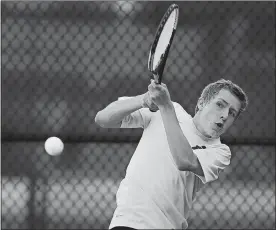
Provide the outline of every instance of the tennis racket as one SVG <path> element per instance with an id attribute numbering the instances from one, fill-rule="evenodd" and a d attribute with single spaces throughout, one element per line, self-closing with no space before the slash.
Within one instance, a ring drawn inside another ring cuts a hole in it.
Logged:
<path id="1" fill-rule="evenodd" d="M 159 25 L 155 35 L 154 41 L 151 46 L 148 61 L 148 68 L 153 76 L 156 83 L 161 84 L 164 69 L 169 52 L 175 33 L 177 27 L 179 12 L 179 7 L 175 4 L 171 4 L 168 9 L 164 15 Z M 150 110 L 154 113 L 155 111 Z"/>

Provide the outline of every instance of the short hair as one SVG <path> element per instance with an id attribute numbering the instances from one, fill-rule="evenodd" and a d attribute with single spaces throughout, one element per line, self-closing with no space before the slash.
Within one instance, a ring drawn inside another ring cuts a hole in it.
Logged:
<path id="1" fill-rule="evenodd" d="M 205 104 L 209 102 L 219 93 L 221 89 L 225 89 L 230 91 L 230 93 L 231 93 L 237 97 L 241 103 L 241 107 L 239 113 L 238 111 L 238 115 L 246 110 L 247 107 L 249 102 L 246 93 L 239 86 L 235 84 L 231 81 L 229 80 L 221 79 L 217 81 L 209 84 L 208 84 L 203 90 L 200 97 L 199 97 L 195 110 L 195 114 L 199 110 L 198 105 L 201 104 Z"/>

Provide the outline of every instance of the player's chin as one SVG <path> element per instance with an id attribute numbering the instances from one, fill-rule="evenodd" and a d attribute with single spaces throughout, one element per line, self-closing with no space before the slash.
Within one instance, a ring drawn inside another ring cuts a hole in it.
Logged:
<path id="1" fill-rule="evenodd" d="M 224 133 L 223 130 L 213 130 L 210 134 L 211 138 L 218 138 Z"/>

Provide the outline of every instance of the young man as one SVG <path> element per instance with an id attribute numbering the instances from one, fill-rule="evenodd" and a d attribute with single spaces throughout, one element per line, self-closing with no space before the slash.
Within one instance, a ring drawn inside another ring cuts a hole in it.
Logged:
<path id="1" fill-rule="evenodd" d="M 191 206 L 196 194 L 205 183 L 218 179 L 219 174 L 230 162 L 231 154 L 227 145 L 220 143 L 220 136 L 228 129 L 247 106 L 248 102 L 247 96 L 240 87 L 230 81 L 222 79 L 205 87 L 197 103 L 195 117 L 190 115 L 177 103 L 171 101 L 169 92 L 165 84 L 158 85 L 152 80 L 147 93 L 127 99 L 113 102 L 97 114 L 95 119 L 96 123 L 105 128 L 144 128 L 143 134 L 127 168 L 126 175 L 120 184 L 116 197 L 117 205 L 109 229 L 116 229 L 184 229 L 188 227 L 187 219 Z M 158 112 L 150 112 L 150 108 Z"/>

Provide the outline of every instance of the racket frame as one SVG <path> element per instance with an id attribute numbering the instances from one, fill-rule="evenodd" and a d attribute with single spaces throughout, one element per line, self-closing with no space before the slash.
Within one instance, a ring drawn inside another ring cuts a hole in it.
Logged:
<path id="1" fill-rule="evenodd" d="M 154 41 L 151 46 L 150 53 L 149 52 L 148 67 L 149 71 L 154 75 L 155 81 L 159 84 L 161 84 L 162 80 L 163 73 L 171 45 L 175 34 L 178 21 L 179 13 L 179 9 L 178 5 L 175 4 L 171 4 L 162 18 L 155 34 Z M 175 9 L 176 11 L 176 17 L 174 22 L 173 29 L 169 42 L 166 48 L 164 53 L 161 56 L 161 57 L 160 62 L 155 70 L 153 68 L 153 59 L 160 36 L 165 25 L 167 21 L 171 14 Z"/>

